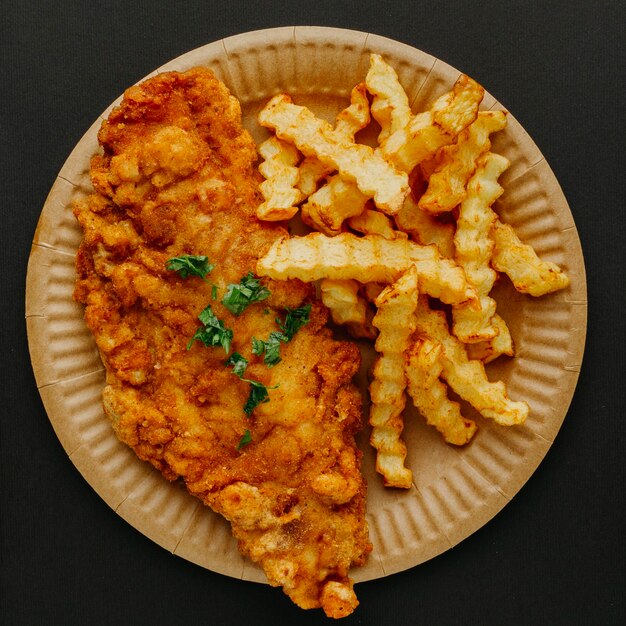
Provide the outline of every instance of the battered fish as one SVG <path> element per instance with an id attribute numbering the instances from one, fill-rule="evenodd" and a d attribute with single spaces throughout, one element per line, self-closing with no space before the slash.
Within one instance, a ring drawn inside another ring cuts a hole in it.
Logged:
<path id="1" fill-rule="evenodd" d="M 85 320 L 93 333 L 107 371 L 103 402 L 118 437 L 171 481 L 181 477 L 190 492 L 230 521 L 241 552 L 263 567 L 270 584 L 281 587 L 302 608 L 322 607 L 330 617 L 344 617 L 358 605 L 348 573 L 349 566 L 363 564 L 371 547 L 364 515 L 366 486 L 360 472 L 360 455 L 353 438 L 361 423 L 361 397 L 351 381 L 361 359 L 355 345 L 334 340 L 326 327 L 327 313 L 309 286 L 297 281 L 262 281 L 272 294 L 235 315 L 221 303 L 229 284 L 238 284 L 277 239 L 286 235 L 283 227 L 257 221 L 255 211 L 260 203 L 255 143 L 242 126 L 240 104 L 208 69 L 196 68 L 186 72 L 161 74 L 127 90 L 123 101 L 103 124 L 98 137 L 104 152 L 91 160 L 91 175 L 95 193 L 75 205 L 74 212 L 85 233 L 77 257 L 76 300 L 85 304 Z M 311 303 L 310 319 L 288 342 L 280 341 L 280 362 L 271 368 L 252 349 L 252 338 L 266 340 L 290 310 Z M 189 342 L 202 323 L 197 318 L 207 305 L 233 336 L 229 354 L 237 352 L 250 362 L 241 379 L 226 363 L 225 347 Z M 214 269 L 205 277 L 182 275 L 166 268 L 167 260 L 186 255 L 207 256 Z M 248 414 L 243 411 L 253 385 L 245 379 L 264 384 L 270 397 Z"/>

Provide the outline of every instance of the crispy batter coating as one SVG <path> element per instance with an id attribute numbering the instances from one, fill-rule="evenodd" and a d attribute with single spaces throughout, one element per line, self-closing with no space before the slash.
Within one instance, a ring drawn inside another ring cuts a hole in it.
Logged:
<path id="1" fill-rule="evenodd" d="M 259 222 L 254 212 L 260 203 L 255 144 L 242 127 L 240 105 L 208 69 L 196 68 L 185 73 L 164 73 L 126 91 L 124 100 L 103 124 L 99 136 L 104 153 L 93 158 L 91 172 L 96 193 L 75 205 L 74 212 L 85 233 L 78 253 L 75 298 L 86 305 L 85 318 L 94 335 L 108 374 L 103 403 L 119 438 L 171 480 L 182 478 L 190 492 L 230 521 L 241 552 L 262 565 L 271 584 L 281 587 L 302 608 L 322 607 L 332 618 L 347 615 L 358 605 L 348 574 L 349 566 L 362 564 L 371 548 L 364 516 L 366 487 L 360 472 L 360 455 L 353 438 L 361 423 L 361 398 L 351 381 L 359 366 L 360 354 L 354 345 L 334 340 L 325 325 L 328 311 L 314 299 L 312 287 L 299 281 L 262 281 L 272 294 L 235 317 L 221 302 L 227 284 L 239 281 L 286 231 L 278 224 Z M 250 387 L 226 366 L 224 349 L 188 343 L 200 324 L 196 316 L 208 305 L 234 334 L 232 348 L 250 361 L 244 376 L 271 386 L 269 403 L 259 405 L 248 419 L 243 410 Z M 251 352 L 251 338 L 267 339 L 286 307 L 296 307 L 311 301 L 310 322 L 281 348 L 282 361 L 271 369 Z M 205 280 L 194 276 L 184 279 L 164 267 L 168 259 L 183 255 L 206 255 L 216 267 Z M 244 431 L 250 430 L 252 442 L 238 450 Z"/>

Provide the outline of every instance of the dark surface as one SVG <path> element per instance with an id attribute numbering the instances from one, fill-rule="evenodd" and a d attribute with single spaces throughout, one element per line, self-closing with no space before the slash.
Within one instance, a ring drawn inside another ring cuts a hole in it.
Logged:
<path id="1" fill-rule="evenodd" d="M 551 165 L 569 201 L 582 240 L 588 277 L 589 325 L 585 358 L 576 394 L 562 430 L 538 470 L 511 503 L 487 525 L 452 550 L 417 568 L 356 587 L 362 605 L 344 624 L 534 624 L 626 624 L 624 560 L 624 315 L 625 228 L 624 139 L 626 13 L 621 2 L 550 2 L 522 1 L 363 3 L 317 0 L 289 8 L 281 2 L 67 2 L 3 2 L 0 17 L 0 151 L 2 236 L 1 453 L 1 573 L 0 622 L 7 625 L 56 624 L 324 624 L 322 613 L 298 611 L 278 590 L 217 575 L 175 557 L 140 534 L 108 508 L 74 468 L 54 434 L 39 397 L 30 366 L 24 319 L 24 282 L 30 242 L 46 195 L 69 152 L 100 112 L 128 86 L 167 61 L 200 45 L 248 30 L 294 24 L 339 26 L 388 36 L 424 50 L 476 78 L 509 109 L 532 136 Z"/>

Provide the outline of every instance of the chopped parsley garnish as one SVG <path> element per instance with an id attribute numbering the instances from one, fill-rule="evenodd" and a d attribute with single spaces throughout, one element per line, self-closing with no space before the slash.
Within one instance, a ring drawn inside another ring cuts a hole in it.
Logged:
<path id="1" fill-rule="evenodd" d="M 238 284 L 229 284 L 225 295 L 222 302 L 227 309 L 232 313 L 239 316 L 250 304 L 266 299 L 270 295 L 270 291 L 260 283 L 260 279 L 254 277 L 253 272 L 249 272 L 246 276 L 242 277 Z"/>
<path id="2" fill-rule="evenodd" d="M 178 272 L 182 279 L 186 279 L 189 275 L 197 276 L 203 279 L 214 269 L 215 265 L 211 264 L 206 256 L 183 255 L 183 256 L 171 258 L 166 262 L 165 266 L 167 270 Z"/>
<path id="3" fill-rule="evenodd" d="M 261 355 L 264 353 L 265 349 L 265 342 L 254 337 L 252 337 L 252 353 L 255 355 Z"/>
<path id="4" fill-rule="evenodd" d="M 188 344 L 186 349 L 190 349 L 194 341 L 199 340 L 206 346 L 216 346 L 221 345 L 227 354 L 230 352 L 230 348 L 233 336 L 233 331 L 225 327 L 222 321 L 217 318 L 213 312 L 211 306 L 209 304 L 200 314 L 198 318 L 204 326 L 198 328 Z"/>
<path id="5" fill-rule="evenodd" d="M 217 299 L 218 289 L 217 285 L 214 284 L 213 283 L 211 293 L 212 291 L 212 300 L 216 300 Z"/>
<path id="6" fill-rule="evenodd" d="M 237 446 L 237 450 L 241 450 L 242 448 L 250 443 L 251 443 L 252 439 L 250 431 L 246 429 L 245 433 L 244 434 L 241 438 Z"/>
<path id="7" fill-rule="evenodd" d="M 246 414 L 250 416 L 254 409 L 260 404 L 269 402 L 269 398 L 268 389 L 263 383 L 254 380 L 242 378 L 242 380 L 250 384 L 250 392 L 243 409 Z M 275 389 L 279 386 L 277 384 L 276 386 L 269 388 L 270 389 Z"/>
<path id="8" fill-rule="evenodd" d="M 264 354 L 264 362 L 268 367 L 272 367 L 281 361 L 280 352 L 280 346 L 281 342 L 287 342 L 288 338 L 282 332 L 272 331 L 267 341 L 260 340 L 253 337 L 252 340 L 252 353 L 259 356 Z"/>
<path id="9" fill-rule="evenodd" d="M 286 308 L 287 314 L 284 323 L 278 318 L 275 320 L 283 332 L 287 342 L 290 341 L 299 329 L 308 323 L 311 306 L 309 303 L 305 306 L 293 309 Z"/>
<path id="10" fill-rule="evenodd" d="M 225 363 L 226 366 L 233 366 L 232 372 L 240 378 L 242 377 L 247 367 L 248 363 L 247 359 L 237 352 L 233 352 Z"/>
<path id="11" fill-rule="evenodd" d="M 268 367 L 272 367 L 281 361 L 280 350 L 281 343 L 285 343 L 289 342 L 300 328 L 309 322 L 309 316 L 311 304 L 295 309 L 286 308 L 287 313 L 284 323 L 279 317 L 275 320 L 283 332 L 275 331 L 270 332 L 268 339 L 265 341 L 252 337 L 252 353 L 259 356 L 264 355 L 263 361 Z"/>

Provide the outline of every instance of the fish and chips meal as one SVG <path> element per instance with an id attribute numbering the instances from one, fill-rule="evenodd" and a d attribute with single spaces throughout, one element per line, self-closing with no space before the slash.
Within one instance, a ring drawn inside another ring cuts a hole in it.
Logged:
<path id="1" fill-rule="evenodd" d="M 506 274 L 517 291 L 535 297 L 565 288 L 570 282 L 558 265 L 542 260 L 493 209 L 504 189 L 497 181 L 510 162 L 491 150 L 491 136 L 507 127 L 506 112 L 480 110 L 485 90 L 464 74 L 424 111 L 414 112 L 395 71 L 381 56 L 373 53 L 365 80 L 352 88 L 350 100 L 332 123 L 297 102 L 297 94 L 275 94 L 258 113 L 258 122 L 269 134 L 258 147 L 243 126 L 240 104 L 208 68 L 162 73 L 130 88 L 102 125 L 98 136 L 102 152 L 91 159 L 92 194 L 76 202 L 73 210 L 85 234 L 77 255 L 75 299 L 85 305 L 85 316 L 107 371 L 102 403 L 118 438 L 171 481 L 182 480 L 189 492 L 229 521 L 241 553 L 262 567 L 271 585 L 280 587 L 300 608 L 321 608 L 332 619 L 347 616 L 359 605 L 348 570 L 365 563 L 371 549 L 366 518 L 366 485 L 355 436 L 364 426 L 362 394 L 353 380 L 362 362 L 358 343 L 370 342 L 376 354 L 369 381 L 369 436 L 382 482 L 400 496 L 415 485 L 403 433 L 403 413 L 409 401 L 449 445 L 464 446 L 480 431 L 478 420 L 463 415 L 462 401 L 501 427 L 523 424 L 530 411 L 526 401 L 510 398 L 504 382 L 488 380 L 484 365 L 501 356 L 514 356 L 514 340 L 491 292 L 500 275 Z M 359 132 L 374 128 L 376 140 L 359 141 Z M 286 220 L 297 220 L 302 234 L 291 235 Z"/>

